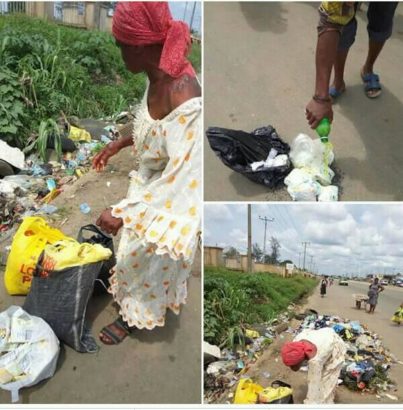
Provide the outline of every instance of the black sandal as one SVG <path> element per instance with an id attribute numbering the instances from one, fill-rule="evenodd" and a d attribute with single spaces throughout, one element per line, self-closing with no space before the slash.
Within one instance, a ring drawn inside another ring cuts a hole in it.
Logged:
<path id="1" fill-rule="evenodd" d="M 131 333 L 131 329 L 123 319 L 120 317 L 112 323 L 104 327 L 101 331 L 99 337 L 102 343 L 109 345 L 116 345 L 120 343 Z M 103 339 L 102 336 L 106 336 L 111 342 L 108 342 Z M 119 329 L 121 332 L 117 333 L 114 329 L 115 328 Z"/>

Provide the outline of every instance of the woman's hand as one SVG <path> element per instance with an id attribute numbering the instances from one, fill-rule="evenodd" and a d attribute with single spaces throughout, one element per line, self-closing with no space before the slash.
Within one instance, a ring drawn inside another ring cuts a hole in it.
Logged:
<path id="1" fill-rule="evenodd" d="M 119 143 L 118 145 L 116 141 L 110 143 L 104 147 L 102 151 L 101 151 L 93 158 L 92 165 L 94 169 L 98 172 L 102 171 L 104 169 L 108 162 L 109 158 L 117 154 L 120 150 Z"/>
<path id="2" fill-rule="evenodd" d="M 110 208 L 103 211 L 100 216 L 96 222 L 96 225 L 100 227 L 102 231 L 115 236 L 123 225 L 123 220 L 120 218 L 116 218 L 112 216 L 112 208 L 111 210 Z"/>

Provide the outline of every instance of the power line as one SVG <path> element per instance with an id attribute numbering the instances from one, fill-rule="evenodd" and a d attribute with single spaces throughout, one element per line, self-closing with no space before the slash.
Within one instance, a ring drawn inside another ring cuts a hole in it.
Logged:
<path id="1" fill-rule="evenodd" d="M 263 255 L 266 255 L 266 251 L 265 253 L 266 247 L 266 236 L 267 222 L 273 222 L 274 220 L 274 218 L 268 218 L 265 216 L 263 217 L 259 216 L 259 219 L 263 221 L 264 221 L 265 225 L 264 234 L 263 251 Z"/>

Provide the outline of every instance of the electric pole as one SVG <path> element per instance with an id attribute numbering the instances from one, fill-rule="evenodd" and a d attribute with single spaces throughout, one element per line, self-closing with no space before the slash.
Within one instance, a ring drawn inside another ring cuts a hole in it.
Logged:
<path id="1" fill-rule="evenodd" d="M 298 267 L 298 269 L 301 269 L 300 259 L 301 257 L 301 252 L 299 252 Z"/>
<path id="2" fill-rule="evenodd" d="M 186 21 L 186 16 L 188 4 L 188 1 L 186 1 L 185 8 L 184 12 L 183 21 Z"/>
<path id="3" fill-rule="evenodd" d="M 303 266 L 303 270 L 305 270 L 306 253 L 306 248 L 308 244 L 309 246 L 310 242 L 302 242 L 302 244 L 304 247 L 304 251 Z"/>
<path id="4" fill-rule="evenodd" d="M 194 2 L 192 14 L 190 24 L 190 31 L 192 31 L 194 18 L 196 9 L 196 2 Z"/>
<path id="5" fill-rule="evenodd" d="M 266 253 L 266 235 L 267 223 L 269 222 L 273 222 L 274 220 L 274 218 L 267 218 L 266 216 L 264 217 L 259 216 L 259 219 L 263 221 L 264 221 L 265 225 L 264 232 L 263 252 L 263 257 L 265 257 Z"/>
<path id="6" fill-rule="evenodd" d="M 251 209 L 251 204 L 249 204 L 247 205 L 248 213 L 248 273 L 252 273 L 252 236 Z"/>

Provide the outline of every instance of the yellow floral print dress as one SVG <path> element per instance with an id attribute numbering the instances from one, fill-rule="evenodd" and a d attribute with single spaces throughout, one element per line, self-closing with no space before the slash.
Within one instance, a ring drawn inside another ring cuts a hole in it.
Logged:
<path id="1" fill-rule="evenodd" d="M 202 98 L 194 98 L 187 101 L 161 120 L 153 120 L 148 112 L 146 96 L 137 111 L 134 132 L 134 143 L 140 159 L 139 170 L 130 172 L 131 181 L 127 197 L 112 208 L 112 215 L 123 219 L 124 225 L 117 255 L 117 262 L 111 278 L 109 291 L 120 307 L 119 313 L 127 323 L 140 329 L 152 329 L 157 326 L 164 326 L 166 312 L 168 308 L 178 315 L 180 311 L 180 305 L 186 303 L 187 293 L 187 283 L 199 239 L 201 222 L 201 120 Z"/>

